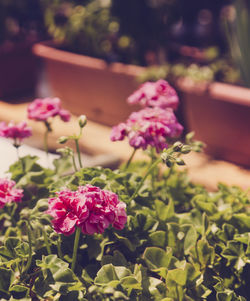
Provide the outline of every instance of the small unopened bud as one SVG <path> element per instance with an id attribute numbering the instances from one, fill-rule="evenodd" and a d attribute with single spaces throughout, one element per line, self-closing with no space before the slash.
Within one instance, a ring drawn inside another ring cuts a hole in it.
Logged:
<path id="1" fill-rule="evenodd" d="M 173 150 L 176 152 L 178 152 L 182 149 L 183 145 L 182 143 L 178 141 L 179 142 L 175 142 L 173 146 Z"/>
<path id="2" fill-rule="evenodd" d="M 172 167 L 175 163 L 175 158 L 169 156 L 166 161 L 165 163 L 168 167 Z"/>
<path id="3" fill-rule="evenodd" d="M 87 123 L 87 117 L 85 115 L 81 115 L 78 120 L 79 124 L 79 125 L 82 129 Z"/>
<path id="4" fill-rule="evenodd" d="M 168 154 L 163 152 L 161 155 L 161 158 L 164 163 L 166 163 L 166 162 L 169 157 L 169 155 Z"/>
<path id="5" fill-rule="evenodd" d="M 63 144 L 67 142 L 68 141 L 68 137 L 64 136 L 62 136 L 58 139 L 58 143 Z"/>
<path id="6" fill-rule="evenodd" d="M 176 164 L 181 166 L 185 165 L 185 163 L 182 159 L 178 158 L 176 160 Z"/>
<path id="7" fill-rule="evenodd" d="M 192 149 L 189 145 L 183 145 L 181 149 L 181 153 L 184 154 L 188 154 Z"/>

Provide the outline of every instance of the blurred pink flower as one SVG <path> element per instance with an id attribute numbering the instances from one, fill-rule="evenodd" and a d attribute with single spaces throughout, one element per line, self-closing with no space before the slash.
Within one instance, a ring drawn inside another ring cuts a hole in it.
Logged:
<path id="1" fill-rule="evenodd" d="M 131 104 L 139 104 L 143 106 L 144 107 L 150 107 L 171 108 L 175 110 L 177 108 L 179 101 L 178 96 L 176 92 L 173 87 L 171 87 L 167 81 L 161 79 L 156 82 L 147 82 L 141 85 L 138 90 L 135 91 L 132 95 L 128 97 L 127 101 Z"/>
<path id="2" fill-rule="evenodd" d="M 6 122 L 1 122 L 0 125 L 0 136 L 7 138 L 11 138 L 15 140 L 18 140 L 18 143 L 23 139 L 28 137 L 32 135 L 32 131 L 30 127 L 28 127 L 26 122 L 23 121 L 15 125 L 12 121 L 8 124 L 4 123 Z"/>
<path id="3" fill-rule="evenodd" d="M 29 119 L 33 119 L 37 121 L 47 121 L 50 117 L 54 117 L 58 115 L 59 115 L 62 120 L 66 122 L 70 120 L 70 114 L 68 111 L 61 108 L 61 100 L 58 98 L 46 98 L 42 99 L 36 99 L 28 105 L 28 117 Z"/>
<path id="4" fill-rule="evenodd" d="M 16 184 L 14 181 L 2 178 L 0 178 L 0 208 L 2 208 L 4 207 L 6 203 L 16 202 L 20 202 L 23 196 L 23 190 L 14 188 L 14 187 Z"/>
<path id="5" fill-rule="evenodd" d="M 111 223 L 115 229 L 123 229 L 123 228 L 127 220 L 126 210 L 125 212 L 126 205 L 122 202 L 119 201 L 118 196 L 114 193 L 88 184 L 85 186 L 79 186 L 77 191 L 73 191 L 66 189 L 57 193 L 57 197 L 51 198 L 49 200 L 49 208 L 47 212 L 49 214 L 53 217 L 52 223 L 56 232 L 68 235 L 74 233 L 76 226 L 80 228 L 83 233 L 90 235 L 96 233 L 102 233 Z"/>
<path id="6" fill-rule="evenodd" d="M 171 108 L 164 109 L 157 107 L 152 108 L 145 108 L 137 112 L 133 112 L 129 117 L 126 123 L 122 123 L 112 128 L 110 140 L 114 141 L 123 140 L 127 136 L 129 140 L 130 145 L 135 148 L 141 148 L 145 150 L 149 145 L 156 148 L 157 152 L 167 147 L 167 138 L 174 138 L 179 136 L 182 132 L 183 128 L 181 124 L 179 124 L 173 111 Z"/>

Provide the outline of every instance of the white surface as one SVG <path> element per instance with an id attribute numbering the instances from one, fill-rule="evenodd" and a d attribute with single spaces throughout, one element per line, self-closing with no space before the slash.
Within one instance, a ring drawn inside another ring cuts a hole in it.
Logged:
<path id="1" fill-rule="evenodd" d="M 12 144 L 12 139 L 7 139 L 0 137 L 0 177 L 6 177 L 7 175 L 6 171 L 8 171 L 10 165 L 14 163 L 18 160 L 17 155 L 16 149 Z M 47 158 L 46 154 L 44 151 L 28 146 L 24 144 L 19 149 L 20 158 L 21 157 L 28 155 L 37 156 L 39 157 L 38 163 L 44 167 L 48 167 Z M 49 158 L 51 162 L 57 156 L 53 154 L 49 154 Z"/>

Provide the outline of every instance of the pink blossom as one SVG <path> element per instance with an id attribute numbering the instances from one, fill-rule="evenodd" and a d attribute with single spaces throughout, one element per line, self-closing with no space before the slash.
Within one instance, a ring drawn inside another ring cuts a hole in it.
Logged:
<path id="1" fill-rule="evenodd" d="M 141 148 L 145 150 L 149 145 L 156 148 L 157 152 L 167 147 L 167 139 L 177 137 L 182 133 L 183 127 L 179 124 L 173 111 L 174 110 L 170 108 L 164 109 L 157 107 L 152 108 L 145 108 L 137 112 L 133 112 L 129 117 L 126 123 L 122 123 L 112 128 L 111 135 L 111 140 L 114 141 L 123 140 L 127 136 L 129 140 L 130 145 L 135 148 Z"/>
<path id="2" fill-rule="evenodd" d="M 61 100 L 58 98 L 46 98 L 42 99 L 36 99 L 28 105 L 28 117 L 29 119 L 33 119 L 37 121 L 46 121 L 50 118 L 59 115 L 62 120 L 66 122 L 70 120 L 70 114 L 68 111 L 61 108 Z"/>
<path id="3" fill-rule="evenodd" d="M 77 191 L 72 191 L 68 189 L 58 192 L 56 197 L 49 199 L 49 208 L 47 212 L 53 217 L 52 223 L 56 232 L 68 235 L 72 234 L 75 230 L 75 227 L 79 227 L 84 234 L 90 235 L 96 233 L 103 233 L 106 228 L 111 224 L 115 229 L 123 229 L 127 219 L 126 210 L 125 212 L 126 205 L 122 202 L 119 201 L 118 196 L 114 193 L 88 184 L 85 186 L 79 186 Z"/>
<path id="4" fill-rule="evenodd" d="M 154 107 L 167 108 L 169 107 L 175 110 L 177 108 L 179 101 L 178 96 L 176 92 L 172 86 L 170 86 L 168 82 L 164 80 L 159 80 L 156 82 L 147 82 L 141 85 L 138 90 L 135 91 L 132 95 L 128 97 L 127 101 L 131 104 L 137 104 L 137 103 L 143 106 L 144 107 Z"/>
<path id="5" fill-rule="evenodd" d="M 23 139 L 28 137 L 32 135 L 32 131 L 30 127 L 28 127 L 26 122 L 23 121 L 15 125 L 12 121 L 8 124 L 4 123 L 6 122 L 1 122 L 0 125 L 0 136 L 7 138 L 11 138 L 15 140 L 20 140 L 17 142 L 19 142 Z"/>
<path id="6" fill-rule="evenodd" d="M 4 207 L 6 203 L 16 202 L 20 202 L 23 196 L 23 190 L 14 188 L 14 187 L 16 184 L 14 181 L 2 178 L 0 178 L 0 208 L 2 208 Z"/>

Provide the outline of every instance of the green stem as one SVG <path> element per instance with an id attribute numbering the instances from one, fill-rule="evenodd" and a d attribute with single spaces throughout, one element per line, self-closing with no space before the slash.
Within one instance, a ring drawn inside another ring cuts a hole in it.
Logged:
<path id="1" fill-rule="evenodd" d="M 11 219 L 11 221 L 14 227 L 15 225 L 16 227 L 16 221 L 14 217 L 15 209 L 16 209 L 15 206 L 15 202 L 12 206 L 12 209 L 11 206 L 7 206 L 7 210 L 9 215 Z"/>
<path id="2" fill-rule="evenodd" d="M 76 165 L 74 153 L 73 152 L 72 157 L 73 166 L 76 172 L 77 172 L 77 166 Z"/>
<path id="3" fill-rule="evenodd" d="M 45 123 L 46 129 L 44 136 L 44 147 L 45 153 L 46 151 L 48 166 L 49 164 L 49 160 L 48 145 L 48 138 L 49 132 L 52 132 L 51 124 L 47 121 L 43 122 Z"/>
<path id="4" fill-rule="evenodd" d="M 57 245 L 58 255 L 60 259 L 63 259 L 63 256 L 61 248 L 61 236 L 59 233 L 59 239 L 58 237 Z"/>
<path id="5" fill-rule="evenodd" d="M 27 263 L 24 269 L 23 273 L 26 273 L 29 269 L 31 265 L 32 259 L 32 238 L 29 224 L 26 222 L 25 221 L 26 225 L 28 237 L 29 249 L 29 255 Z"/>
<path id="6" fill-rule="evenodd" d="M 20 146 L 20 143 L 19 145 L 15 139 L 14 146 L 16 149 L 17 157 L 21 164 L 22 170 L 23 174 L 24 172 L 24 164 L 22 158 L 21 159 L 19 150 Z"/>
<path id="7" fill-rule="evenodd" d="M 78 159 L 80 167 L 80 168 L 84 167 L 82 165 L 81 159 L 81 155 L 79 146 L 79 142 L 78 139 L 75 139 L 76 148 L 78 156 Z"/>
<path id="8" fill-rule="evenodd" d="M 76 231 L 75 235 L 74 246 L 73 253 L 72 264 L 71 268 L 73 272 L 74 271 L 77 257 L 77 253 L 79 242 L 79 241 L 81 230 L 79 227 L 76 227 Z"/>
<path id="9" fill-rule="evenodd" d="M 137 150 L 135 147 L 130 157 L 125 166 L 124 170 L 127 170 L 135 154 Z"/>
<path id="10" fill-rule="evenodd" d="M 43 230 L 43 235 L 46 247 L 48 254 L 49 256 L 51 254 L 51 250 L 48 240 L 47 234 L 45 230 L 43 228 L 42 232 Z"/>
<path id="11" fill-rule="evenodd" d="M 148 170 L 147 172 L 144 176 L 142 180 L 137 187 L 135 191 L 129 200 L 130 203 L 137 195 L 139 191 L 143 185 L 145 181 L 149 174 L 151 174 L 151 171 L 163 160 L 160 158 L 158 158 L 151 166 Z"/>

